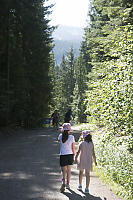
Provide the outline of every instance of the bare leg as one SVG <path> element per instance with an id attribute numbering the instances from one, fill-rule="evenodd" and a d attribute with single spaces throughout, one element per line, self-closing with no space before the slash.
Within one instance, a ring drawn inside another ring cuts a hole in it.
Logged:
<path id="1" fill-rule="evenodd" d="M 86 180 L 86 188 L 89 188 L 90 180 L 90 172 L 87 170 L 85 170 Z"/>
<path id="2" fill-rule="evenodd" d="M 71 165 L 68 165 L 67 168 L 67 182 L 69 185 L 70 181 L 71 171 Z"/>
<path id="3" fill-rule="evenodd" d="M 82 185 L 82 181 L 83 175 L 84 170 L 80 170 L 79 173 L 79 185 Z"/>
<path id="4" fill-rule="evenodd" d="M 62 180 L 62 184 L 60 190 L 60 192 L 64 192 L 65 190 L 65 179 L 67 167 L 66 166 L 61 168 L 62 170 L 63 179 Z"/>
<path id="5" fill-rule="evenodd" d="M 62 169 L 62 173 L 64 182 L 65 182 L 66 173 L 67 167 L 67 166 L 60 168 Z"/>

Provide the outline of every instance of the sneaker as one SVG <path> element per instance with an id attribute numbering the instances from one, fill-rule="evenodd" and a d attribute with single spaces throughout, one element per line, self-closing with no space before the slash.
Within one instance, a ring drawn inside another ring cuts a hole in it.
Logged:
<path id="1" fill-rule="evenodd" d="M 66 184 L 66 189 L 70 189 L 70 185 L 68 184 Z"/>
<path id="2" fill-rule="evenodd" d="M 82 185 L 79 185 L 78 188 L 78 190 L 82 191 Z"/>
<path id="3" fill-rule="evenodd" d="M 65 184 L 62 184 L 60 190 L 60 191 L 62 194 L 65 190 Z"/>
<path id="4" fill-rule="evenodd" d="M 89 189 L 87 188 L 85 188 L 85 193 L 89 193 Z"/>

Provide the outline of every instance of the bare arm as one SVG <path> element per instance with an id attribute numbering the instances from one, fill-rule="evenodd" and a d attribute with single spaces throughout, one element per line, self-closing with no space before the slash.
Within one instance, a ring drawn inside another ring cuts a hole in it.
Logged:
<path id="1" fill-rule="evenodd" d="M 72 143 L 72 150 L 74 155 L 76 155 L 75 147 L 75 143 Z"/>
<path id="2" fill-rule="evenodd" d="M 79 155 L 80 151 L 80 145 L 79 148 L 75 158 L 75 162 L 77 163 L 77 159 Z"/>

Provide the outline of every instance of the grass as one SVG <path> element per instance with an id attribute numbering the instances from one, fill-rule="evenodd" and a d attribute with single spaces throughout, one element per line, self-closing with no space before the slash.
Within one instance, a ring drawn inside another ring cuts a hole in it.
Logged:
<path id="1" fill-rule="evenodd" d="M 112 180 L 110 177 L 107 177 L 103 170 L 99 168 L 94 166 L 94 168 L 93 166 L 94 171 L 98 177 L 99 177 L 101 181 L 105 183 L 111 191 L 112 191 L 122 199 L 120 200 L 124 200 L 123 197 L 122 198 L 119 194 L 123 191 L 123 188 L 119 185 L 113 181 Z"/>

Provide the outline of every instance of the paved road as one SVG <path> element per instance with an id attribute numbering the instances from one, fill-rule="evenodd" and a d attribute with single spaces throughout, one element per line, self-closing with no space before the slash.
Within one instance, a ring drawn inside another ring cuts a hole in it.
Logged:
<path id="1" fill-rule="evenodd" d="M 90 194 L 86 195 L 76 189 L 78 184 L 78 172 L 75 164 L 72 169 L 71 184 L 71 190 L 66 190 L 64 194 L 60 193 L 59 190 L 61 182 L 61 172 L 59 166 L 59 145 L 57 141 L 58 132 L 50 128 L 48 129 L 43 129 L 26 131 L 22 131 L 12 136 L 7 136 L 0 139 L 0 200 L 68 200 L 66 199 L 75 200 L 87 199 L 92 200 L 121 200 L 117 196 L 112 193 L 92 172 L 91 177 Z M 79 136 L 79 132 L 75 131 L 73 133 L 77 140 Z"/>

